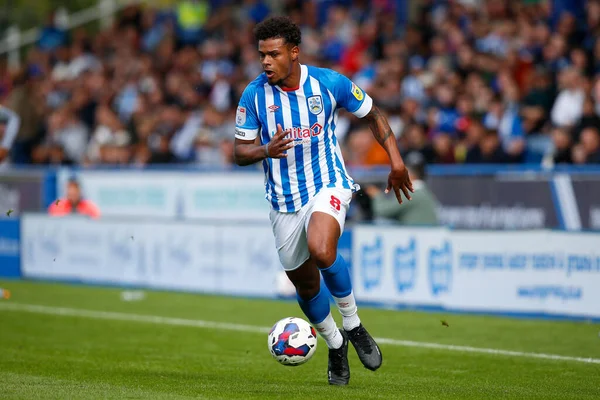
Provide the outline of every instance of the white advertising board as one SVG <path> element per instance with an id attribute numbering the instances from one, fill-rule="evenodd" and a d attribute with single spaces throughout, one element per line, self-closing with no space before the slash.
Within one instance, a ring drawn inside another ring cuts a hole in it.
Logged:
<path id="1" fill-rule="evenodd" d="M 186 171 L 155 171 L 149 170 L 131 171 L 76 170 L 62 169 L 57 175 L 57 193 L 62 197 L 65 193 L 66 182 L 72 177 L 76 177 L 81 183 L 83 194 L 98 205 L 103 216 L 196 219 L 210 219 L 244 221 L 268 221 L 269 204 L 265 198 L 264 175 L 258 171 L 240 172 L 205 173 Z"/>
<path id="2" fill-rule="evenodd" d="M 22 218 L 21 233 L 22 275 L 28 277 L 80 281 L 84 282 L 123 285 L 137 285 L 154 288 L 254 296 L 275 296 L 277 274 L 281 269 L 269 224 L 236 225 L 180 222 L 125 222 L 102 220 L 96 221 L 77 217 L 55 218 L 39 215 L 26 215 Z"/>
<path id="3" fill-rule="evenodd" d="M 358 299 L 382 303 L 421 306 L 435 306 L 451 310 L 511 313 L 562 315 L 599 318 L 600 313 L 600 234 L 547 231 L 507 232 L 471 231 L 452 231 L 441 228 L 422 229 L 410 228 L 385 228 L 374 226 L 357 226 L 353 232 L 353 271 L 354 289 Z"/>

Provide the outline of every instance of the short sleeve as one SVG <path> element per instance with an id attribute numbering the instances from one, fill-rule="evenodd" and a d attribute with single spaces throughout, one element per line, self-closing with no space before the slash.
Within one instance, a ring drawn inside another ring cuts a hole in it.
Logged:
<path id="1" fill-rule="evenodd" d="M 336 99 L 339 105 L 359 118 L 365 117 L 371 110 L 373 103 L 372 98 L 363 90 L 357 85 L 345 76 L 335 72 L 334 80 Z"/>
<path id="2" fill-rule="evenodd" d="M 252 86 L 248 86 L 244 91 L 239 102 L 236 113 L 235 137 L 242 140 L 254 140 L 257 136 L 260 129 L 260 125 L 257 113 L 255 99 L 255 90 Z"/>

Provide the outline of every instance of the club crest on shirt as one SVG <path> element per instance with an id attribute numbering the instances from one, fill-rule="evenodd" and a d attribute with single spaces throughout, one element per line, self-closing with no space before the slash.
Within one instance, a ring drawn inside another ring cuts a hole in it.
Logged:
<path id="1" fill-rule="evenodd" d="M 237 126 L 238 125 L 244 125 L 246 121 L 246 108 L 240 106 L 240 107 L 237 108 L 236 119 Z"/>
<path id="2" fill-rule="evenodd" d="M 351 91 L 353 95 L 358 101 L 362 101 L 364 97 L 364 93 L 363 92 L 356 84 L 352 83 L 352 86 Z"/>
<path id="3" fill-rule="evenodd" d="M 312 114 L 316 115 L 320 114 L 323 110 L 323 106 L 322 97 L 321 95 L 315 95 L 307 98 L 308 106 L 309 110 Z"/>

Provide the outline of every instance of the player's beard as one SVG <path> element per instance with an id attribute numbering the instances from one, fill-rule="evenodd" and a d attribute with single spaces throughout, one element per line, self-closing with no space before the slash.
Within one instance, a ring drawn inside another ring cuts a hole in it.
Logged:
<path id="1" fill-rule="evenodd" d="M 279 75 L 278 73 L 274 71 L 273 76 L 270 78 L 266 78 L 268 79 L 268 83 L 272 86 L 280 85 L 282 81 L 282 79 L 278 79 Z"/>
<path id="2" fill-rule="evenodd" d="M 270 85 L 275 85 L 281 87 L 286 79 L 291 75 L 292 71 L 292 70 L 290 67 L 287 74 L 273 83 Z M 275 78 L 277 78 L 279 74 L 276 71 L 275 74 Z"/>

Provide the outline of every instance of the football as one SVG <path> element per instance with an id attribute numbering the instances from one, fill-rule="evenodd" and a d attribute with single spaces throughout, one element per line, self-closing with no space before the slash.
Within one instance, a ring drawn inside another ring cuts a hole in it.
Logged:
<path id="1" fill-rule="evenodd" d="M 268 339 L 268 348 L 273 357 L 280 363 L 287 366 L 297 366 L 306 363 L 315 353 L 317 346 L 317 338 L 315 329 L 307 322 L 301 318 L 293 317 L 288 317 L 276 322 L 269 332 Z"/>

